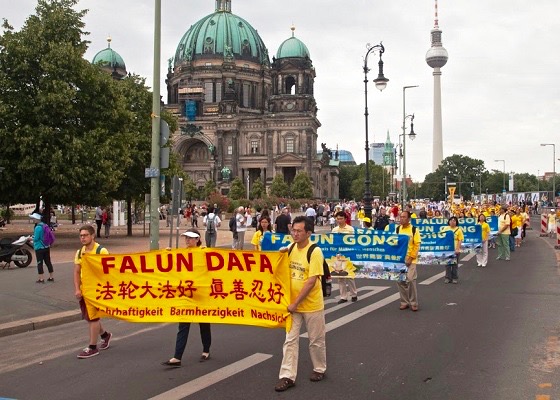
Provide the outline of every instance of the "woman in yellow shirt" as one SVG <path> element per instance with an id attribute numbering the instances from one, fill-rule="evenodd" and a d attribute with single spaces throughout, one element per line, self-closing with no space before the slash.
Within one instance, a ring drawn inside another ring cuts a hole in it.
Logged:
<path id="1" fill-rule="evenodd" d="M 270 217 L 264 216 L 260 219 L 258 227 L 252 238 L 251 243 L 254 247 L 254 250 L 259 251 L 261 250 L 261 244 L 264 236 L 264 232 L 268 231 L 271 232 L 271 222 Z"/>
<path id="2" fill-rule="evenodd" d="M 514 215 L 513 214 L 511 218 L 512 224 L 512 236 L 514 236 L 515 240 L 515 247 L 520 247 L 521 245 L 522 239 L 522 235 L 523 219 L 521 215 L 521 209 L 517 208 Z"/>
<path id="3" fill-rule="evenodd" d="M 458 284 L 458 265 L 459 257 L 461 250 L 461 245 L 464 239 L 463 232 L 459 226 L 458 218 L 454 216 L 448 219 L 448 226 L 443 229 L 442 232 L 448 231 L 452 231 L 454 235 L 455 250 L 456 258 L 455 263 L 451 265 L 446 265 L 446 273 L 444 283 L 449 283 Z"/>
<path id="4" fill-rule="evenodd" d="M 486 267 L 488 259 L 488 242 L 490 231 L 489 225 L 486 221 L 486 217 L 483 213 L 478 216 L 478 224 L 481 225 L 482 231 L 482 246 L 481 251 L 476 254 L 477 262 L 477 266 L 482 267 Z"/>

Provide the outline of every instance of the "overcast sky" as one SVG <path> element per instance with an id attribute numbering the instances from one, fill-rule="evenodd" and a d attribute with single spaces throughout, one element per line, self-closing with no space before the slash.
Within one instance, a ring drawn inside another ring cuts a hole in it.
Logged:
<path id="1" fill-rule="evenodd" d="M 506 159 L 506 171 L 536 173 L 552 170 L 553 147 L 540 147 L 541 142 L 560 144 L 560 4 L 553 0 L 439 0 L 439 26 L 443 33 L 442 41 L 449 54 L 448 64 L 442 68 L 443 157 L 459 154 L 483 160 L 487 169 L 502 169 L 502 163 L 493 160 Z M 434 0 L 232 0 L 232 12 L 245 19 L 259 32 L 272 58 L 282 41 L 290 37 L 292 22 L 296 27 L 295 35 L 307 45 L 316 71 L 315 92 L 320 123 L 318 143 L 326 142 L 329 147 L 350 150 L 358 163 L 365 161 L 365 151 L 363 61 L 367 43 L 377 44 L 382 40 L 386 50 L 383 57 L 385 76 L 390 80 L 386 90 L 379 92 L 371 82 L 377 75 L 377 57 L 371 57 L 368 93 L 370 142 L 384 142 L 388 130 L 393 142 L 398 142 L 398 134 L 402 133 L 403 101 L 402 86 L 420 85 L 406 91 L 406 113 L 415 113 L 416 141 L 407 141 L 407 170 L 416 182 L 432 171 L 433 85 L 432 69 L 425 63 L 425 55 L 430 46 L 430 32 L 434 25 Z M 147 78 L 148 85 L 152 86 L 154 0 L 80 0 L 79 9 L 90 9 L 85 20 L 91 44 L 86 56 L 90 61 L 99 50 L 107 47 L 106 36 L 112 36 L 112 46 L 124 59 L 128 70 Z M 215 0 L 162 0 L 162 96 L 166 99 L 164 80 L 168 59 L 174 55 L 178 42 L 192 24 L 214 11 Z M 0 0 L 0 15 L 19 30 L 27 17 L 34 12 L 36 0 Z M 560 145 L 555 156 L 560 159 Z"/>

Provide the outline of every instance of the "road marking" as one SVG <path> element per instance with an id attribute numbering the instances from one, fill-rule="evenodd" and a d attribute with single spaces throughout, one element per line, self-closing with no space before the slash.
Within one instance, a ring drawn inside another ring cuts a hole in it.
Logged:
<path id="1" fill-rule="evenodd" d="M 367 286 L 359 289 L 358 288 L 358 292 L 364 290 L 371 290 L 365 294 L 360 296 L 360 299 L 364 299 L 368 298 L 389 288 L 390 287 L 384 286 Z M 325 310 L 325 315 L 338 310 L 345 307 L 350 306 L 354 303 L 351 302 L 345 302 L 347 303 L 338 304 L 335 306 L 331 307 L 327 310 Z M 326 301 L 325 300 L 325 304 L 333 303 L 339 301 L 335 299 L 330 299 Z"/>
<path id="2" fill-rule="evenodd" d="M 271 354 L 256 353 L 250 356 L 205 375 L 188 382 L 175 388 L 151 398 L 148 400 L 179 400 L 191 395 L 212 385 L 269 359 L 273 357 Z"/>
<path id="3" fill-rule="evenodd" d="M 552 384 L 550 383 L 543 383 L 538 385 L 540 389 L 541 388 L 551 388 L 552 386 Z"/>
<path id="4" fill-rule="evenodd" d="M 445 276 L 445 272 L 441 272 L 419 283 L 421 285 L 429 285 L 439 280 L 443 277 Z"/>
<path id="5" fill-rule="evenodd" d="M 330 322 L 326 324 L 326 332 L 328 332 L 355 320 L 367 314 L 393 302 L 400 299 L 400 295 L 398 292 L 394 294 L 367 306 L 355 311 L 340 318 Z M 430 278 L 424 281 L 420 282 L 420 284 L 428 285 L 438 279 L 446 273 L 441 273 L 443 274 L 438 274 L 436 279 Z M 300 337 L 308 338 L 308 333 L 306 332 L 302 334 L 301 333 Z"/>
<path id="6" fill-rule="evenodd" d="M 469 261 L 470 260 L 477 255 L 475 254 L 477 253 L 472 252 L 463 257 L 461 257 L 461 260 L 465 261 Z"/>
<path id="7" fill-rule="evenodd" d="M 549 400 L 552 398 L 548 395 L 536 395 L 535 400 Z"/>

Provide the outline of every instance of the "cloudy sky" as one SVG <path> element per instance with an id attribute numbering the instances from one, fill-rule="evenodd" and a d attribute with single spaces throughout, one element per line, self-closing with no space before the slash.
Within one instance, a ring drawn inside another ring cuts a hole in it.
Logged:
<path id="1" fill-rule="evenodd" d="M 448 64 L 442 68 L 443 156 L 459 154 L 483 160 L 487 169 L 502 169 L 502 163 L 493 160 L 505 159 L 507 171 L 537 173 L 552 170 L 552 147 L 540 147 L 541 142 L 559 144 L 555 158 L 560 158 L 560 28 L 558 21 L 559 3 L 553 0 L 439 0 L 439 25 L 443 33 L 443 45 L 449 53 Z M 296 27 L 296 36 L 307 45 L 317 74 L 315 92 L 321 124 L 318 142 L 351 151 L 358 163 L 365 161 L 365 151 L 363 61 L 367 43 L 376 44 L 382 41 L 386 49 L 383 59 L 385 76 L 391 81 L 382 93 L 369 84 L 370 142 L 384 142 L 388 130 L 393 142 L 398 142 L 403 116 L 403 86 L 420 85 L 406 91 L 406 113 L 415 113 L 416 141 L 407 141 L 407 171 L 418 182 L 431 171 L 433 114 L 433 70 L 426 65 L 425 56 L 430 46 L 430 31 L 434 25 L 434 0 L 232 0 L 232 12 L 249 22 L 259 32 L 272 58 L 282 41 L 290 37 L 292 22 Z M 106 47 L 106 36 L 111 35 L 113 48 L 124 58 L 128 71 L 146 77 L 148 84 L 152 84 L 154 0 L 80 0 L 79 9 L 90 9 L 85 20 L 91 44 L 86 56 L 90 61 L 96 53 Z M 167 59 L 174 55 L 178 42 L 192 24 L 214 11 L 215 0 L 162 0 L 162 75 L 167 69 Z M 37 0 L 0 0 L 0 17 L 6 18 L 17 30 L 34 10 Z M 370 83 L 377 75 L 377 57 L 370 57 Z"/>

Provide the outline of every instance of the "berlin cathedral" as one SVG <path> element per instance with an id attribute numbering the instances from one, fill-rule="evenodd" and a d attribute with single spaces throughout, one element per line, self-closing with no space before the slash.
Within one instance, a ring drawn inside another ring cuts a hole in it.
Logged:
<path id="1" fill-rule="evenodd" d="M 184 170 L 199 188 L 212 179 L 222 194 L 227 194 L 233 179 L 237 177 L 250 186 L 259 178 L 268 190 L 275 176 L 280 174 L 289 185 L 298 172 L 305 172 L 313 183 L 314 198 L 335 199 L 339 198 L 339 161 L 337 155 L 322 143 L 322 152 L 317 152 L 318 129 L 321 125 L 317 117 L 317 107 L 314 95 L 315 70 L 307 46 L 295 36 L 294 27 L 291 35 L 279 47 L 271 62 L 268 50 L 256 29 L 244 19 L 232 13 L 232 0 L 215 0 L 215 11 L 192 24 L 180 40 L 174 57 L 170 59 L 166 76 L 167 100 L 165 108 L 178 118 L 179 130 L 173 134 L 174 150 Z"/>

